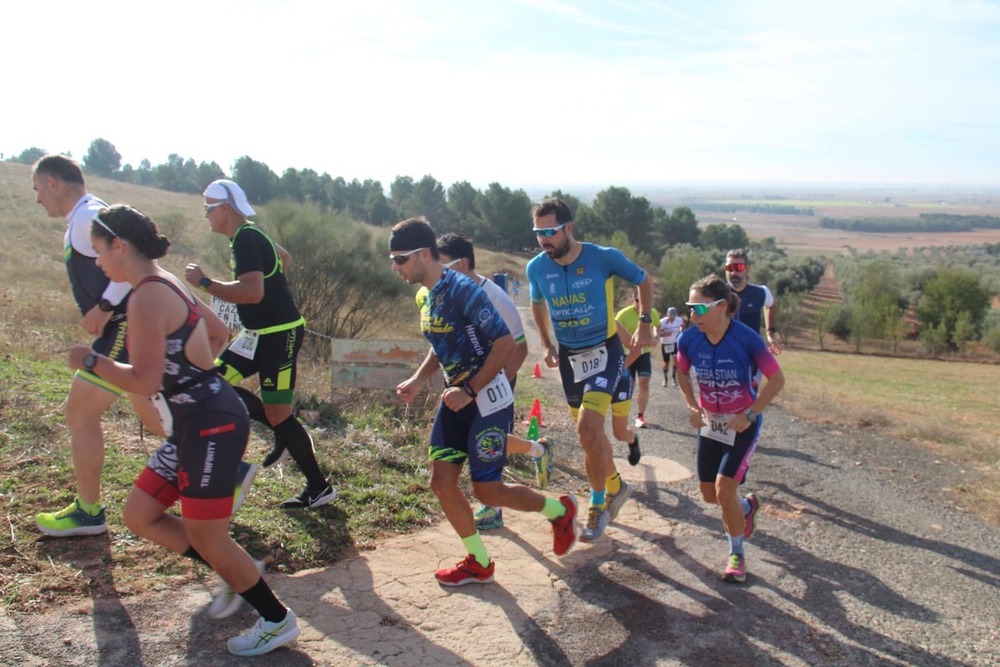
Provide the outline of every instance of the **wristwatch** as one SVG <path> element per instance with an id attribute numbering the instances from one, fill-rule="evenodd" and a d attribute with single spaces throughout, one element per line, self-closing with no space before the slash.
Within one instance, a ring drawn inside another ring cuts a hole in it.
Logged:
<path id="1" fill-rule="evenodd" d="M 101 311 L 105 312 L 109 312 L 113 311 L 115 307 L 110 301 L 105 298 L 101 298 L 98 302 L 97 306 Z"/>
<path id="2" fill-rule="evenodd" d="M 639 321 L 648 324 L 652 322 L 651 315 L 649 314 L 641 314 L 639 317 Z"/>
<path id="3" fill-rule="evenodd" d="M 747 409 L 744 414 L 751 423 L 756 422 L 760 414 L 750 409 Z"/>
<path id="4" fill-rule="evenodd" d="M 92 372 L 98 360 L 98 356 L 93 353 L 88 353 L 83 359 L 82 364 L 85 370 Z"/>
<path id="5" fill-rule="evenodd" d="M 464 391 L 471 397 L 475 400 L 477 393 L 471 386 L 468 382 L 465 382 L 460 385 L 460 388 Z"/>
<path id="6" fill-rule="evenodd" d="M 212 284 L 213 280 L 207 276 L 203 276 L 199 281 L 199 285 L 203 290 L 208 288 Z"/>

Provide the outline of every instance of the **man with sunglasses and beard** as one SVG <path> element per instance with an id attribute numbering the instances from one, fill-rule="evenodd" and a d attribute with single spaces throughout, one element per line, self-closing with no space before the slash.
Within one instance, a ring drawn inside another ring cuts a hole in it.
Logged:
<path id="1" fill-rule="evenodd" d="M 565 396 L 577 426 L 577 432 L 585 454 L 586 470 L 590 487 L 590 508 L 580 540 L 588 543 L 600 537 L 609 523 L 614 520 L 631 493 L 631 486 L 622 480 L 615 467 L 611 444 L 605 431 L 605 420 L 620 379 L 625 357 L 615 321 L 613 279 L 618 277 L 638 286 L 639 323 L 629 349 L 641 349 L 651 345 L 652 280 L 649 275 L 617 249 L 574 240 L 573 212 L 563 200 L 552 196 L 533 208 L 533 229 L 542 251 L 527 264 L 526 273 L 530 291 L 531 311 L 545 351 L 545 362 L 551 368 L 559 368 Z"/>
<path id="2" fill-rule="evenodd" d="M 747 250 L 740 248 L 727 251 L 725 268 L 727 282 L 732 290 L 740 299 L 740 306 L 735 319 L 742 322 L 756 332 L 760 332 L 762 313 L 765 325 L 765 337 L 770 352 L 774 355 L 780 354 L 780 347 L 777 341 L 776 316 L 776 303 L 773 295 L 766 285 L 750 284 L 748 280 L 750 268 Z"/>

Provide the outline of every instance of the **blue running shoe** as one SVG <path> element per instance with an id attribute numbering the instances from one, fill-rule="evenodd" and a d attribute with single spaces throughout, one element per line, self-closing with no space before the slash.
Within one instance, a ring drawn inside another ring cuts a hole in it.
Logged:
<path id="1" fill-rule="evenodd" d="M 496 508 L 485 505 L 481 505 L 474 514 L 477 530 L 481 532 L 502 528 L 504 524 L 503 519 L 502 508 Z"/>

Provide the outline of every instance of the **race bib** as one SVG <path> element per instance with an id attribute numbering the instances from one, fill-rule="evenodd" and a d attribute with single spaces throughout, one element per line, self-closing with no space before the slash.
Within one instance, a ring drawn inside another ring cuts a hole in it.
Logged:
<path id="1" fill-rule="evenodd" d="M 242 329 L 234 341 L 230 344 L 229 349 L 232 352 L 247 359 L 252 360 L 255 358 L 255 353 L 259 340 L 259 332 L 252 330 Z"/>
<path id="2" fill-rule="evenodd" d="M 733 415 L 710 413 L 706 412 L 703 417 L 707 417 L 707 424 L 700 429 L 701 436 L 730 446 L 734 445 L 737 433 L 727 424 Z"/>
<path id="3" fill-rule="evenodd" d="M 159 392 L 149 398 L 157 411 L 160 421 L 165 433 L 169 438 L 173 433 L 173 417 L 166 398 Z"/>
<path id="4" fill-rule="evenodd" d="M 608 361 L 608 351 L 606 345 L 602 345 L 593 349 L 576 354 L 570 355 L 568 359 L 573 371 L 574 381 L 578 383 L 583 381 L 606 370 Z"/>
<path id="5" fill-rule="evenodd" d="M 676 343 L 662 343 L 663 352 L 667 354 L 671 354 L 675 353 L 676 349 Z"/>
<path id="6" fill-rule="evenodd" d="M 513 405 L 514 401 L 512 390 L 504 372 L 502 370 L 489 384 L 477 393 L 476 402 L 480 415 L 485 417 Z"/>

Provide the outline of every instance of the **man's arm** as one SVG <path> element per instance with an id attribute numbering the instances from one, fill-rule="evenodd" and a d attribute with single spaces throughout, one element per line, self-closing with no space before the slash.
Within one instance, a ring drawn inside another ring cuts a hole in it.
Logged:
<path id="1" fill-rule="evenodd" d="M 645 315 L 651 316 L 653 306 L 652 283 L 652 277 L 647 271 L 644 278 L 638 286 L 637 290 L 640 316 Z M 636 347 L 640 349 L 651 346 L 652 340 L 652 330 L 650 326 L 638 325 L 632 339 L 632 347 Z"/>
<path id="2" fill-rule="evenodd" d="M 558 366 L 558 352 L 556 346 L 552 343 L 551 328 L 551 319 L 547 303 L 543 301 L 539 303 L 531 302 L 531 313 L 537 329 L 543 349 L 546 365 L 550 368 L 554 368 Z"/>
<path id="3" fill-rule="evenodd" d="M 226 282 L 207 278 L 200 266 L 194 263 L 189 263 L 185 269 L 185 278 L 193 287 L 199 287 L 211 295 L 228 302 L 238 304 L 253 304 L 260 303 L 264 296 L 264 274 L 260 271 L 252 271 L 239 275 L 236 280 Z M 206 283 L 201 284 L 204 278 Z"/>

